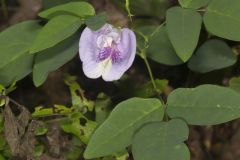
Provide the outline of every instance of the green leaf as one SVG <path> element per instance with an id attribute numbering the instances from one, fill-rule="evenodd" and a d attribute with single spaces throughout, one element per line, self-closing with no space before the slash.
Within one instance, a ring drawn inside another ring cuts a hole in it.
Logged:
<path id="1" fill-rule="evenodd" d="M 36 129 L 35 128 L 34 134 L 37 136 L 41 136 L 47 133 L 48 129 L 47 127 L 40 127 Z"/>
<path id="2" fill-rule="evenodd" d="M 178 0 L 180 4 L 183 8 L 188 8 L 197 9 L 205 6 L 211 1 L 209 0 Z"/>
<path id="3" fill-rule="evenodd" d="M 86 24 L 91 30 L 95 31 L 99 29 L 105 24 L 107 19 L 107 15 L 106 12 L 102 12 L 95 16 L 91 16 L 87 18 L 86 19 Z"/>
<path id="4" fill-rule="evenodd" d="M 35 146 L 33 155 L 35 156 L 33 157 L 39 157 L 43 154 L 44 150 L 44 146 L 42 145 L 38 145 L 36 146 Z"/>
<path id="5" fill-rule="evenodd" d="M 146 125 L 145 125 L 134 135 L 132 148 L 134 159 L 135 160 L 190 160 L 190 153 L 187 147 L 183 142 L 183 141 L 187 140 L 189 132 L 188 130 L 188 126 L 184 122 L 180 120 L 175 119 L 168 122 L 160 122 L 150 123 Z"/>
<path id="6" fill-rule="evenodd" d="M 69 76 L 66 76 L 64 80 L 66 84 L 69 88 L 71 94 L 72 104 L 73 108 L 81 112 L 81 113 L 85 113 L 87 111 L 93 111 L 94 107 L 94 105 L 93 101 L 87 99 L 84 94 L 85 91 L 84 91 L 76 80 L 77 80 L 77 77 L 68 75 Z"/>
<path id="7" fill-rule="evenodd" d="M 22 79 L 32 72 L 32 67 L 34 58 L 33 55 L 28 55 L 30 54 L 27 53 L 23 54 L 13 61 L 8 64 L 2 68 L 0 68 L 0 83 L 6 86 L 10 85 L 12 82 L 17 81 Z M 17 71 L 16 69 L 17 67 Z"/>
<path id="8" fill-rule="evenodd" d="M 54 115 L 56 112 L 59 116 L 61 114 L 65 115 L 63 114 L 68 114 L 72 112 L 73 112 L 73 108 L 69 108 L 65 106 L 59 105 L 54 105 L 54 109 L 53 107 L 51 108 L 45 108 L 41 106 L 35 107 L 35 111 L 32 114 L 33 117 L 42 117 Z"/>
<path id="9" fill-rule="evenodd" d="M 174 7 L 172 8 L 171 8 L 167 11 L 166 22 L 167 31 L 169 36 L 169 38 L 178 56 L 185 62 L 191 57 L 198 43 L 201 27 L 202 23 L 202 19 L 200 14 L 196 11 L 191 9 L 185 9 L 178 7 Z"/>
<path id="10" fill-rule="evenodd" d="M 7 29 L 0 33 L 0 83 L 5 86 L 10 85 L 13 81 L 17 81 L 23 78 L 27 75 L 32 71 L 33 56 L 28 54 L 29 49 L 33 41 L 40 30 L 42 28 L 38 25 L 38 21 L 27 21 L 15 25 Z"/>
<path id="11" fill-rule="evenodd" d="M 177 56 L 175 51 L 170 41 L 166 31 L 166 27 L 163 27 L 153 35 L 149 40 L 149 47 L 147 50 L 147 56 L 151 59 L 159 63 L 167 65 L 178 65 L 183 63 L 183 61 Z"/>
<path id="12" fill-rule="evenodd" d="M 167 102 L 168 105 L 167 112 L 172 119 L 176 117 L 185 119 L 189 124 L 194 125 L 212 125 L 224 123 L 238 118 L 240 117 L 240 96 L 238 93 L 231 89 L 224 87 L 217 86 L 213 85 L 202 85 L 196 88 L 182 88 L 174 90 L 169 96 Z"/>
<path id="13" fill-rule="evenodd" d="M 17 58 L 23 55 L 30 50 L 29 49 L 29 48 L 36 36 L 40 30 L 41 28 L 38 23 L 38 21 L 27 21 L 15 25 L 8 28 L 7 29 L 0 33 L 0 68 L 2 68 L 12 62 L 16 61 Z"/>
<path id="14" fill-rule="evenodd" d="M 147 98 L 152 97 L 156 95 L 156 91 L 153 87 L 153 85 L 151 81 L 148 82 L 142 85 L 137 87 L 137 88 L 132 90 L 132 94 L 137 97 Z M 160 94 L 166 89 L 168 85 L 168 81 L 166 80 L 164 80 L 156 79 L 155 82 L 157 88 L 158 94 Z M 129 93 L 129 90 L 128 91 Z"/>
<path id="15" fill-rule="evenodd" d="M 53 109 L 51 108 L 44 108 L 41 106 L 37 106 L 39 107 L 35 107 L 35 110 L 32 114 L 33 117 L 39 117 L 51 115 L 53 114 Z"/>
<path id="16" fill-rule="evenodd" d="M 47 0 L 43 0 L 43 4 L 42 5 L 44 9 L 48 9 L 56 6 L 59 5 L 71 2 L 88 1 L 89 0 L 50 0 L 52 1 Z"/>
<path id="17" fill-rule="evenodd" d="M 83 125 L 80 124 L 80 120 L 76 118 L 73 118 L 69 121 L 64 122 L 61 124 L 61 128 L 62 128 L 64 132 L 73 134 L 74 135 L 78 137 L 83 143 L 87 144 L 89 140 L 90 137 L 97 126 L 97 124 L 93 121 L 87 120 L 85 117 L 84 120 L 86 120 L 86 123 Z"/>
<path id="18" fill-rule="evenodd" d="M 95 120 L 98 124 L 102 124 L 106 119 L 108 116 L 110 112 L 110 107 L 112 106 L 112 102 L 111 98 L 104 94 L 105 93 L 100 93 L 97 97 L 96 101 L 95 102 Z"/>
<path id="19" fill-rule="evenodd" d="M 77 53 L 78 49 L 78 40 L 79 38 L 77 33 L 76 35 L 70 38 L 51 48 L 37 54 L 35 58 L 35 63 L 33 69 L 33 77 L 34 85 L 37 87 L 43 84 L 45 80 L 46 80 L 49 73 L 56 70 L 72 59 Z"/>
<path id="20" fill-rule="evenodd" d="M 239 93 L 240 93 L 240 77 L 234 77 L 230 79 L 229 83 L 229 87 L 233 89 Z"/>
<path id="21" fill-rule="evenodd" d="M 128 160 L 129 158 L 129 153 L 127 151 L 123 151 L 125 152 L 122 152 L 114 154 L 115 155 L 111 158 L 114 159 L 115 158 L 117 160 Z"/>
<path id="22" fill-rule="evenodd" d="M 43 18 L 50 19 L 56 16 L 61 15 L 67 15 L 65 14 L 73 15 L 81 17 L 88 16 L 93 16 L 95 13 L 95 11 L 91 4 L 90 4 L 86 2 L 71 2 L 69 3 L 68 3 L 56 6 L 44 11 L 39 13 L 39 16 Z"/>
<path id="23" fill-rule="evenodd" d="M 204 73 L 220 69 L 225 68 L 231 66 L 236 63 L 237 59 L 237 57 L 233 52 L 229 46 L 224 42 L 219 40 L 210 40 L 205 43 L 197 50 L 196 54 L 192 56 L 188 64 L 188 67 L 192 70 L 197 72 Z"/>
<path id="24" fill-rule="evenodd" d="M 109 155 L 115 152 L 119 152 L 125 149 L 129 145 L 131 144 L 131 140 L 134 133 L 139 127 L 148 122 L 157 121 L 162 121 L 164 113 L 164 109 L 161 103 L 158 99 L 151 99 L 131 98 L 117 105 L 108 118 L 95 132 L 91 138 L 84 154 L 84 157 L 88 159 Z"/>
<path id="25" fill-rule="evenodd" d="M 239 32 L 240 24 L 240 16 L 239 12 L 240 8 L 240 1 L 238 0 L 231 0 L 231 4 L 229 0 L 212 0 L 208 7 L 207 6 L 207 10 L 204 15 L 204 22 L 206 27 L 209 32 L 217 36 L 227 39 L 235 41 L 240 41 L 240 30 Z"/>
<path id="26" fill-rule="evenodd" d="M 38 35 L 35 41 L 34 41 L 30 50 L 30 53 L 35 53 L 52 47 L 74 34 L 79 28 L 82 24 L 82 21 L 77 17 L 69 15 L 61 15 L 63 16 L 58 16 L 52 19 L 46 24 Z"/>

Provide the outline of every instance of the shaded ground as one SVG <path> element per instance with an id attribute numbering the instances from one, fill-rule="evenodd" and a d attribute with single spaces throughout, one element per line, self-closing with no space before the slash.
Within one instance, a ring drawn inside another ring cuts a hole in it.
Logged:
<path id="1" fill-rule="evenodd" d="M 69 92 L 63 81 L 63 76 L 66 72 L 78 76 L 78 81 L 87 92 L 87 96 L 93 100 L 99 92 L 104 92 L 110 95 L 116 91 L 115 86 L 111 83 L 106 83 L 101 80 L 90 80 L 83 76 L 81 64 L 77 56 L 74 60 L 67 64 L 59 70 L 50 74 L 46 83 L 41 88 L 35 88 L 30 77 L 18 83 L 18 89 L 13 94 L 9 95 L 19 103 L 28 106 L 36 106 L 36 104 L 42 104 L 46 106 L 50 106 L 53 104 L 69 104 L 70 102 Z M 188 141 L 192 155 L 192 160 L 236 160 L 240 159 L 240 120 L 217 126 L 197 127 L 191 127 L 190 132 L 190 137 Z M 184 86 L 194 86 L 201 83 L 214 83 L 227 85 L 228 81 L 228 78 L 239 74 L 239 67 L 234 66 L 233 72 L 220 71 L 209 74 L 201 75 L 195 74 L 190 72 L 185 65 L 174 67 L 169 67 L 151 62 L 152 67 L 156 78 L 167 79 L 170 81 L 169 91 L 173 88 Z M 12 1 L 8 1 L 10 8 L 9 17 L 8 19 L 4 19 L 2 14 L 0 21 L 1 29 L 21 21 L 35 18 L 37 13 L 41 7 L 41 0 L 20 0 L 19 4 Z M 53 147 L 50 149 L 52 154 L 55 155 L 56 159 L 61 159 L 61 152 L 60 150 L 69 145 L 67 141 L 64 141 L 65 137 L 60 133 L 58 125 L 54 123 L 46 141 Z M 98 11 L 107 10 L 109 17 L 109 21 L 114 22 L 119 22 L 122 26 L 126 25 L 128 21 L 126 17 L 116 10 L 116 8 L 107 1 L 101 0 L 92 0 L 92 2 Z M 148 76 L 143 62 L 138 58 L 137 58 L 133 67 L 130 69 L 129 74 L 140 83 L 145 81 Z M 43 155 L 42 159 L 50 159 L 47 155 Z M 11 135 L 14 137 L 18 137 L 22 133 L 16 133 L 17 135 Z M 30 138 L 31 136 L 31 131 L 26 135 Z M 32 151 L 30 147 L 28 151 L 22 151 L 23 153 Z M 33 127 L 40 124 L 32 124 Z M 9 120 L 9 123 L 14 123 L 13 121 Z M 11 114 L 9 111 L 5 114 Z M 32 112 L 33 108 L 29 107 Z M 9 126 L 17 126 L 16 124 Z M 32 144 L 28 141 L 28 145 Z M 65 142 L 67 144 L 61 144 Z"/>

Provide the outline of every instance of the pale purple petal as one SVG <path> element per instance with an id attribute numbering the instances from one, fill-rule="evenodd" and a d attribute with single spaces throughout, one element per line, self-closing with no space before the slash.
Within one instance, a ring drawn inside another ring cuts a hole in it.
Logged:
<path id="1" fill-rule="evenodd" d="M 97 44 L 95 43 L 97 39 L 97 34 L 92 31 L 88 28 L 85 28 L 81 35 L 80 41 L 79 44 L 79 52 L 80 58 L 82 62 L 88 62 L 94 60 L 96 60 L 96 56 L 98 53 Z"/>
<path id="2" fill-rule="evenodd" d="M 97 78 L 102 77 L 106 81 L 112 81 L 120 79 L 124 73 L 129 69 L 133 62 L 135 57 L 136 51 L 136 38 L 134 33 L 130 30 L 126 28 L 119 30 L 121 29 L 114 28 L 111 24 L 107 24 L 97 31 L 93 31 L 88 28 L 85 29 L 82 34 L 80 39 L 79 50 L 80 58 L 83 63 L 83 70 L 85 75 L 90 78 Z"/>
<path id="3" fill-rule="evenodd" d="M 122 61 L 118 63 L 114 63 L 109 71 L 104 73 L 102 76 L 102 78 L 106 81 L 112 81 L 120 79 L 124 73 L 125 72 L 129 69 L 133 62 L 136 54 L 136 38 L 134 33 L 130 30 L 126 28 L 121 30 L 122 34 L 121 35 L 121 41 L 118 45 L 118 49 L 120 50 L 122 57 Z"/>
<path id="4" fill-rule="evenodd" d="M 100 66 L 102 65 L 100 65 L 94 61 L 90 61 L 87 63 L 84 62 L 83 65 L 83 71 L 85 75 L 89 78 L 94 79 L 101 77 L 103 72 L 103 68 Z"/>
<path id="5" fill-rule="evenodd" d="M 109 70 L 110 71 L 104 72 L 102 76 L 103 80 L 108 81 L 112 81 L 119 80 L 123 75 L 126 70 L 122 70 L 122 67 L 121 66 L 113 65 L 112 65 L 111 69 Z"/>
<path id="6" fill-rule="evenodd" d="M 121 35 L 121 41 L 119 45 L 118 43 L 118 49 L 119 49 L 121 53 L 123 58 L 122 59 L 122 63 L 118 64 L 121 65 L 122 67 L 121 71 L 122 70 L 125 70 L 129 69 L 133 62 L 135 58 L 136 52 L 136 38 L 134 32 L 129 29 L 125 28 L 121 30 L 122 34 Z"/>

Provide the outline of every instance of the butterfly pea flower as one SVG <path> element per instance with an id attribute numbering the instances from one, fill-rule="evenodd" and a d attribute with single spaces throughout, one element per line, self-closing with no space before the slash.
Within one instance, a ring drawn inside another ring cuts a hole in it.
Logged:
<path id="1" fill-rule="evenodd" d="M 79 50 L 80 58 L 83 63 L 83 70 L 85 75 L 89 78 L 95 79 L 101 77 L 106 81 L 112 81 L 120 79 L 125 72 L 130 68 L 134 60 L 136 53 L 136 38 L 134 32 L 129 29 L 125 28 L 122 29 L 116 28 L 109 24 L 105 24 L 103 27 L 96 31 L 93 31 L 87 27 L 83 31 L 81 36 L 79 46 Z"/>

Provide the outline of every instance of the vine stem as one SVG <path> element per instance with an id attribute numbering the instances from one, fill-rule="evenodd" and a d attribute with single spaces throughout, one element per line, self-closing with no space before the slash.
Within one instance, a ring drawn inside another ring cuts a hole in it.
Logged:
<path id="1" fill-rule="evenodd" d="M 6 2 L 5 0 L 1 0 L 0 3 L 1 1 L 2 10 L 4 18 L 7 19 L 8 17 L 8 11 L 7 7 Z"/>
<path id="2" fill-rule="evenodd" d="M 155 91 L 157 91 L 157 88 L 154 78 L 151 68 L 147 59 L 145 55 L 143 58 L 148 71 L 152 84 Z"/>
<path id="3" fill-rule="evenodd" d="M 131 13 L 129 0 L 125 0 L 125 7 L 128 13 L 129 18 L 131 23 L 132 23 L 132 17 L 133 15 Z"/>

